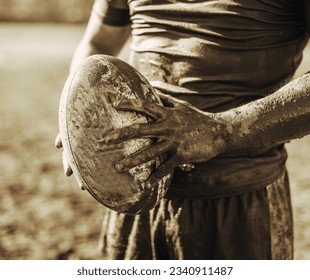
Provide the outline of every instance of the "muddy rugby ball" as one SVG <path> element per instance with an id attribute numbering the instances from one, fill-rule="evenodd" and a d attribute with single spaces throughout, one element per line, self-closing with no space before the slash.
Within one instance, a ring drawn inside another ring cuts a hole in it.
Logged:
<path id="1" fill-rule="evenodd" d="M 103 136 L 115 129 L 138 123 L 146 123 L 152 120 L 140 114 L 133 112 L 117 111 L 113 106 L 113 102 L 124 99 L 146 99 L 161 103 L 154 90 L 147 80 L 135 69 L 125 62 L 114 57 L 103 55 L 95 55 L 88 58 L 79 66 L 77 70 L 68 77 L 62 93 L 60 102 L 59 119 L 60 134 L 63 145 L 64 153 L 80 186 L 87 190 L 97 201 L 109 208 L 118 212 L 129 214 L 138 214 L 154 207 L 165 194 L 169 185 L 171 175 L 167 176 L 160 181 L 158 185 L 151 189 L 146 188 L 145 183 L 152 172 L 161 162 L 161 157 L 140 165 L 126 172 L 118 172 L 115 168 L 115 163 L 121 159 L 153 144 L 151 139 L 139 139 L 129 140 L 119 144 L 107 144 L 102 141 Z"/>

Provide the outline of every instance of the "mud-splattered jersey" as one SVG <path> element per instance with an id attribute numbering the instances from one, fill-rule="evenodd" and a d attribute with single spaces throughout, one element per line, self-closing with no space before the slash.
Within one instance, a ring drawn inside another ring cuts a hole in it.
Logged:
<path id="1" fill-rule="evenodd" d="M 219 111 L 222 107 L 234 107 L 236 103 L 256 99 L 272 92 L 290 79 L 294 73 L 302 58 L 302 52 L 308 37 L 305 24 L 303 0 L 169 0 L 113 0 L 108 3 L 116 9 L 123 12 L 123 14 L 114 13 L 105 17 L 122 23 L 131 21 L 133 39 L 131 46 L 132 50 L 131 63 L 144 74 L 155 87 L 167 93 L 183 96 L 196 106 L 202 109 Z M 204 95 L 202 98 L 195 95 Z"/>
<path id="2" fill-rule="evenodd" d="M 116 10 L 126 11 L 128 16 L 124 24 L 130 23 L 132 27 L 131 64 L 143 73 L 155 88 L 163 92 L 187 101 L 202 110 L 215 112 L 222 111 L 265 96 L 273 92 L 291 79 L 302 58 L 302 53 L 308 39 L 303 0 L 128 0 L 108 1 L 113 8 L 116 16 Z M 283 170 L 286 157 L 285 151 L 280 146 L 266 149 L 251 156 L 237 155 L 228 159 L 217 158 L 203 164 L 203 168 L 196 168 L 203 179 L 209 185 L 238 185 L 238 177 L 246 178 L 239 184 L 262 185 L 272 182 Z M 201 182 L 194 176 L 195 185 Z"/>

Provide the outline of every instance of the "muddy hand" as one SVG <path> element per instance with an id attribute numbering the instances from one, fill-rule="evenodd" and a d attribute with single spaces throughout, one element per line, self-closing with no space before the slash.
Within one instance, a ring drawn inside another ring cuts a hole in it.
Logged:
<path id="1" fill-rule="evenodd" d="M 70 166 L 69 166 L 67 158 L 63 150 L 62 155 L 62 161 L 64 172 L 66 176 L 70 176 L 74 173 L 73 172 Z M 60 139 L 60 134 L 58 134 L 55 140 L 55 147 L 59 149 L 63 147 L 62 144 L 61 137 Z"/>
<path id="2" fill-rule="evenodd" d="M 206 161 L 224 151 L 226 146 L 222 132 L 222 125 L 213 118 L 213 115 L 199 110 L 188 103 L 163 95 L 159 96 L 171 105 L 166 107 L 143 100 L 123 100 L 114 106 L 119 110 L 132 111 L 140 113 L 152 118 L 155 121 L 151 123 L 137 124 L 116 130 L 105 136 L 103 140 L 107 143 L 113 142 L 114 143 L 123 141 L 128 139 L 148 137 L 155 139 L 155 143 L 143 150 L 123 159 L 116 164 L 117 171 L 124 171 L 165 154 L 167 159 L 158 167 L 150 177 L 147 182 L 148 186 L 154 185 L 163 177 L 171 172 L 176 166 L 185 163 Z"/>

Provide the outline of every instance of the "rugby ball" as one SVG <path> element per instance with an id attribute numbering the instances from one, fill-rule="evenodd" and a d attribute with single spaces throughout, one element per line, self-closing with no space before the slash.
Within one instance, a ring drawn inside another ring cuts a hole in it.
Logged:
<path id="1" fill-rule="evenodd" d="M 148 138 L 128 140 L 117 144 L 105 143 L 102 139 L 108 133 L 116 129 L 138 123 L 146 123 L 153 120 L 141 114 L 133 112 L 116 110 L 113 106 L 114 102 L 125 99 L 145 99 L 162 104 L 154 89 L 144 77 L 134 68 L 125 62 L 117 58 L 105 55 L 93 55 L 84 60 L 75 72 L 70 74 L 65 84 L 61 97 L 59 109 L 59 129 L 65 155 L 80 186 L 87 190 L 98 202 L 117 212 L 135 215 L 153 208 L 165 194 L 169 186 L 171 174 L 165 176 L 154 188 L 147 188 L 145 183 L 149 176 L 160 163 L 162 158 L 155 159 L 135 167 L 125 172 L 116 171 L 115 163 L 121 159 L 152 145 L 153 140 Z"/>

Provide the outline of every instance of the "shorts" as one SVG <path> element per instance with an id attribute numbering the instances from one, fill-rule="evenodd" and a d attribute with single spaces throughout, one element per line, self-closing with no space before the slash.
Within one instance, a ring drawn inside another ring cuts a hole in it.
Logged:
<path id="1" fill-rule="evenodd" d="M 159 205 L 147 213 L 133 216 L 117 213 L 111 210 L 106 209 L 99 246 L 106 259 L 165 260 L 246 260 L 293 259 L 293 225 L 289 186 L 287 173 L 283 172 L 279 178 L 267 186 L 244 193 L 226 197 L 195 199 L 173 198 L 163 198 Z"/>

